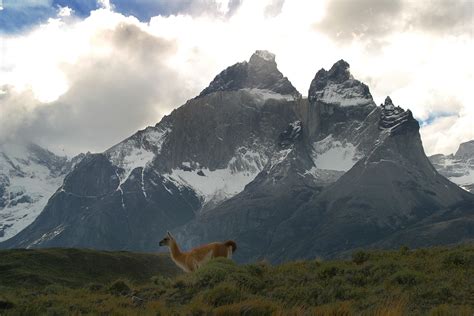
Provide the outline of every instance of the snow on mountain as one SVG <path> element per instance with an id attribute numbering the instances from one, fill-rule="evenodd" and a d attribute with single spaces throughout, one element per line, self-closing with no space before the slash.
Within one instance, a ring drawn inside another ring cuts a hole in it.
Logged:
<path id="1" fill-rule="evenodd" d="M 267 61 L 275 61 L 275 54 L 272 53 L 265 50 L 257 50 L 255 53 L 255 55 Z"/>
<path id="2" fill-rule="evenodd" d="M 251 89 L 245 88 L 241 90 L 248 92 L 259 104 L 263 105 L 266 101 L 271 99 L 274 100 L 294 101 L 297 97 L 295 95 L 289 94 L 283 94 L 277 93 L 267 89 L 261 89 L 253 88 Z"/>
<path id="3" fill-rule="evenodd" d="M 348 106 L 375 105 L 374 104 L 372 97 L 367 86 L 361 82 L 353 78 L 349 70 L 349 64 L 343 60 L 340 60 L 332 66 L 332 68 L 328 71 L 322 69 L 316 73 L 315 77 L 311 83 L 310 88 L 310 92 L 308 96 L 310 102 L 319 102 L 328 105 L 347 107 Z"/>
<path id="4" fill-rule="evenodd" d="M 170 173 L 163 175 L 170 181 L 179 187 L 185 186 L 193 190 L 202 198 L 203 209 L 208 208 L 241 192 L 247 184 L 251 182 L 265 166 L 268 159 L 264 154 L 255 150 L 251 150 L 241 147 L 237 149 L 235 156 L 228 162 L 227 168 L 212 170 L 200 167 L 199 163 L 189 162 L 183 162 L 181 168 L 172 169 Z"/>
<path id="5" fill-rule="evenodd" d="M 288 95 L 300 96 L 300 93 L 296 90 L 288 79 L 277 69 L 277 65 L 275 59 L 275 55 L 266 51 L 257 50 L 251 57 L 248 62 L 246 61 L 235 64 L 227 68 L 216 76 L 209 86 L 200 93 L 199 97 L 218 91 L 234 91 L 244 89 L 256 89 L 269 90 L 284 95 Z"/>
<path id="6" fill-rule="evenodd" d="M 150 126 L 143 130 L 138 132 L 131 137 L 109 149 L 106 153 L 112 163 L 124 170 L 121 179 L 126 180 L 130 174 L 135 168 L 144 167 L 150 162 L 151 162 L 154 156 L 160 153 L 162 145 L 171 129 L 163 126 L 153 127 Z"/>
<path id="7" fill-rule="evenodd" d="M 0 145 L 0 241 L 8 239 L 16 234 L 31 223 L 41 212 L 54 192 L 60 187 L 65 176 L 79 159 L 69 160 L 65 157 L 59 157 L 52 153 L 38 146 L 31 144 L 24 145 L 19 143 L 8 143 Z"/>
<path id="8" fill-rule="evenodd" d="M 412 115 L 411 110 L 405 110 L 399 107 L 395 107 L 391 99 L 387 96 L 384 102 L 381 106 L 383 109 L 381 119 L 381 121 L 379 125 L 381 129 L 392 131 L 396 130 L 399 127 L 405 122 L 409 121 Z"/>
<path id="9" fill-rule="evenodd" d="M 467 142 L 460 144 L 459 148 L 455 154 L 446 155 L 440 154 L 434 155 L 429 157 L 431 162 L 438 172 L 446 177 L 451 181 L 457 184 L 462 188 L 474 194 L 474 140 L 472 140 Z"/>
<path id="10" fill-rule="evenodd" d="M 334 84 L 326 86 L 325 88 L 319 91 L 314 95 L 319 101 L 327 104 L 343 106 L 354 106 L 365 105 L 371 103 L 372 99 L 367 97 L 365 91 L 359 86 L 354 86 L 351 84 L 346 82 L 342 84 Z"/>
<path id="11" fill-rule="evenodd" d="M 357 162 L 360 157 L 356 147 L 350 143 L 343 143 L 340 141 L 334 140 L 333 135 L 330 135 L 320 141 L 313 143 L 313 160 L 317 168 L 326 170 L 347 171 Z"/>

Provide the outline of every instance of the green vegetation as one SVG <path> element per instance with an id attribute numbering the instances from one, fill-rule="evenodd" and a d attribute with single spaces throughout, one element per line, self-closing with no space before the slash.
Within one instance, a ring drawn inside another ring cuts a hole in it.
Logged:
<path id="1" fill-rule="evenodd" d="M 167 255 L 108 252 L 72 249 L 16 250 L 0 251 L 0 315 L 80 315 L 84 314 L 115 315 L 359 315 L 474 315 L 474 244 L 449 248 L 437 248 L 410 250 L 404 247 L 396 251 L 356 251 L 350 260 L 321 261 L 317 260 L 298 261 L 274 266 L 264 262 L 245 265 L 238 265 L 228 259 L 215 259 L 193 274 L 180 274 Z"/>

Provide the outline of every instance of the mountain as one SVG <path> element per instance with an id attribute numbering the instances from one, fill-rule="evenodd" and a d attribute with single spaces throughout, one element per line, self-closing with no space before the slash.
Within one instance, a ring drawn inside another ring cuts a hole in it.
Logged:
<path id="1" fill-rule="evenodd" d="M 474 194 L 474 140 L 462 143 L 455 154 L 446 155 L 440 154 L 434 155 L 429 157 L 430 160 L 439 173 L 468 191 Z"/>
<path id="2" fill-rule="evenodd" d="M 388 96 L 383 105 L 376 107 L 366 86 L 351 77 L 348 63 L 340 61 L 328 71 L 322 70 L 317 73 L 310 87 L 308 108 L 303 113 L 316 113 L 317 120 L 309 120 L 306 125 L 317 122 L 316 126 L 311 132 L 307 132 L 308 138 L 296 138 L 290 147 L 282 148 L 277 165 L 269 164 L 262 173 L 237 196 L 221 204 L 210 213 L 201 215 L 178 231 L 180 239 L 189 246 L 229 236 L 239 241 L 239 251 L 236 255 L 236 260 L 249 261 L 265 258 L 274 262 L 280 262 L 296 258 L 329 257 L 341 255 L 359 247 L 370 246 L 422 221 L 441 212 L 456 214 L 457 219 L 468 219 L 462 233 L 452 234 L 453 238 L 438 238 L 437 243 L 472 240 L 474 236 L 474 223 L 472 219 L 474 200 L 472 195 L 464 191 L 437 173 L 424 153 L 419 133 L 419 125 L 410 112 L 394 105 Z M 444 231 L 457 231 L 448 221 L 453 219 L 445 216 L 429 223 L 443 226 Z M 383 243 L 383 247 L 388 248 L 396 244 L 398 240 Z M 405 238 L 407 245 L 413 245 L 418 238 Z M 414 236 L 418 237 L 431 227 L 425 227 Z M 307 175 L 314 177 L 312 184 L 307 181 Z"/>
<path id="3" fill-rule="evenodd" d="M 82 158 L 82 154 L 72 159 L 58 156 L 47 150 L 37 145 L 31 143 L 11 142 L 0 143 L 0 241 L 5 240 L 13 236 L 34 221 L 46 204 L 49 198 L 61 184 L 66 174 L 70 172 L 75 164 Z"/>
<path id="4" fill-rule="evenodd" d="M 234 258 L 239 261 L 249 261 L 264 258 L 277 262 L 298 258 L 339 256 L 354 249 L 364 247 L 394 247 L 402 239 L 409 245 L 424 239 L 426 245 L 462 242 L 474 238 L 472 215 L 474 208 L 474 196 L 439 175 L 424 153 L 419 133 L 419 126 L 410 111 L 394 105 L 389 97 L 380 107 L 376 105 L 367 86 L 352 76 L 348 62 L 337 61 L 329 70 L 322 69 L 317 72 L 309 87 L 308 98 L 304 98 L 278 69 L 274 55 L 265 51 L 256 51 L 247 62 L 238 63 L 222 71 L 200 94 L 166 116 L 157 124 L 140 131 L 102 153 L 86 155 L 66 177 L 36 220 L 19 234 L 0 244 L 2 248 L 25 247 L 81 247 L 115 250 L 157 251 L 158 242 L 167 230 L 172 230 L 184 248 L 215 240 L 236 239 L 239 248 Z M 429 241 L 434 232 L 441 232 L 438 237 Z"/>
<path id="5" fill-rule="evenodd" d="M 158 242 L 167 230 L 183 225 L 193 219 L 197 214 L 204 213 L 238 193 L 262 171 L 274 151 L 274 141 L 290 122 L 296 121 L 295 106 L 302 102 L 301 96 L 277 68 L 273 55 L 267 52 L 257 51 L 248 62 L 239 63 L 220 73 L 202 93 L 165 117 L 155 126 L 148 127 L 102 153 L 87 155 L 65 179 L 62 185 L 51 198 L 42 213 L 32 225 L 1 246 L 8 247 L 22 247 L 71 246 L 110 249 L 126 249 L 146 251 L 155 251 L 158 247 Z M 239 73 L 241 77 L 235 82 L 233 73 Z M 261 78 L 267 78 L 262 85 Z"/>

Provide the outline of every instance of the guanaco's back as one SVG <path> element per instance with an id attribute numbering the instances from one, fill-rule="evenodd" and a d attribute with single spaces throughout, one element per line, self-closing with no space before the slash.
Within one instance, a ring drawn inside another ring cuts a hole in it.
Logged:
<path id="1" fill-rule="evenodd" d="M 222 257 L 231 258 L 237 247 L 235 242 L 231 240 L 224 242 L 214 242 L 197 247 L 187 252 L 182 252 L 179 247 L 175 239 L 168 231 L 167 234 L 159 244 L 161 246 L 168 246 L 170 249 L 171 258 L 180 268 L 186 272 L 190 272 L 194 271 L 206 263 L 213 258 Z"/>

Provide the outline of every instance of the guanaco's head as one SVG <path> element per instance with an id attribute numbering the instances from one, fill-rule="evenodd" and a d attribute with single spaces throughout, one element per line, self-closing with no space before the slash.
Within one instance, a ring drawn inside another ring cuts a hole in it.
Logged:
<path id="1" fill-rule="evenodd" d="M 160 246 L 169 246 L 172 240 L 174 240 L 174 238 L 169 231 L 168 231 L 166 235 L 159 243 Z"/>

